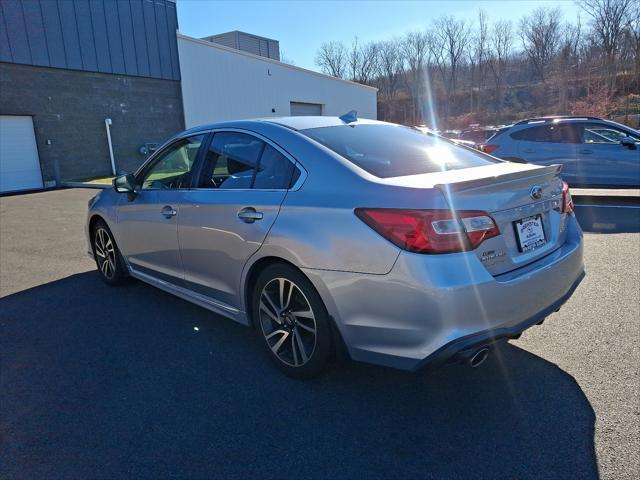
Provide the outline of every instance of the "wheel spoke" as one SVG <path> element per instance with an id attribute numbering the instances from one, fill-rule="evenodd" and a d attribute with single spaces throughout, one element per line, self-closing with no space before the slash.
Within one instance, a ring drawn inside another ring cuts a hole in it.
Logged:
<path id="1" fill-rule="evenodd" d="M 283 344 L 289 336 L 289 332 L 288 332 L 284 330 L 277 330 L 266 336 L 267 340 L 271 339 L 273 337 L 277 334 L 281 334 L 282 335 L 278 341 L 274 344 L 270 346 L 271 349 L 276 355 Z"/>
<path id="2" fill-rule="evenodd" d="M 285 309 L 289 307 L 291 300 L 292 295 L 294 288 L 297 288 L 293 283 L 289 282 L 289 286 L 290 286 L 286 300 L 283 306 L 283 309 Z"/>
<path id="3" fill-rule="evenodd" d="M 310 309 L 308 310 L 304 310 L 294 311 L 290 312 L 296 317 L 301 318 L 307 318 L 313 320 L 314 320 L 314 316 L 312 311 Z"/>
<path id="4" fill-rule="evenodd" d="M 260 310 L 266 313 L 272 320 L 278 324 L 282 323 L 281 319 L 276 316 L 265 304 L 265 303 L 261 301 L 260 304 Z"/>
<path id="5" fill-rule="evenodd" d="M 100 248 L 96 242 L 95 249 L 96 253 L 99 257 L 104 258 L 105 258 L 105 254 L 102 249 L 101 246 Z"/>
<path id="6" fill-rule="evenodd" d="M 297 366 L 299 363 L 298 355 L 296 349 L 296 344 L 295 340 L 297 336 L 295 332 L 296 331 L 294 331 L 291 336 L 291 348 L 293 356 L 294 366 Z"/>
<path id="7" fill-rule="evenodd" d="M 262 295 L 267 301 L 269 305 L 272 309 L 274 314 L 277 315 L 279 314 L 279 310 L 274 303 L 269 295 L 266 291 L 263 291 Z"/>
<path id="8" fill-rule="evenodd" d="M 298 346 L 302 357 L 303 363 L 307 363 L 308 359 L 303 342 L 302 341 L 301 337 L 294 332 L 293 336 L 295 337 Z"/>
<path id="9" fill-rule="evenodd" d="M 296 324 L 296 326 L 305 330 L 315 335 L 316 331 L 315 328 L 308 326 L 298 321 Z"/>

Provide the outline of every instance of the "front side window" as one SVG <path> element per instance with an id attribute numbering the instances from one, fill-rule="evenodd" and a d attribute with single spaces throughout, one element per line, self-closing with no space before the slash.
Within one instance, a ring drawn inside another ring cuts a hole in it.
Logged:
<path id="1" fill-rule="evenodd" d="M 235 189 L 288 189 L 295 181 L 300 173 L 293 163 L 272 146 L 261 140 L 251 135 L 238 132 L 218 132 L 214 136 L 206 155 L 203 171 L 199 184 L 200 188 Z"/>
<path id="2" fill-rule="evenodd" d="M 141 183 L 143 190 L 177 189 L 190 187 L 192 169 L 199 149 L 206 135 L 201 134 L 179 140 L 165 149 L 144 173 Z"/>
<path id="3" fill-rule="evenodd" d="M 593 144 L 593 143 L 608 144 L 618 144 L 625 138 L 630 137 L 636 142 L 640 141 L 640 136 L 635 136 L 627 132 L 611 126 L 593 123 L 595 124 L 585 124 L 583 142 Z"/>
<path id="4" fill-rule="evenodd" d="M 454 170 L 494 164 L 501 161 L 475 151 L 457 146 L 444 139 L 424 134 L 411 128 L 393 125 L 363 124 L 359 125 L 344 125 L 301 130 L 302 133 L 322 144 L 372 175 L 383 178 L 422 174 L 448 170 Z"/>

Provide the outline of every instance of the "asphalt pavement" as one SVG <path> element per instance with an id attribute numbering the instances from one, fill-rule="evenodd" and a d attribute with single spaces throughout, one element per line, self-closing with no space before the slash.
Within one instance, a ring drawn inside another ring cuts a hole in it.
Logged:
<path id="1" fill-rule="evenodd" d="M 96 191 L 73 189 L 0 198 L 0 479 L 77 478 L 279 478 L 569 478 L 635 479 L 640 469 L 640 233 L 585 234 L 587 277 L 567 304 L 541 326 L 530 329 L 519 340 L 500 346 L 482 367 L 449 366 L 433 372 L 410 373 L 350 362 L 313 381 L 295 381 L 273 370 L 251 330 L 137 281 L 114 289 L 102 284 L 86 251 L 82 230 L 87 201 Z"/>

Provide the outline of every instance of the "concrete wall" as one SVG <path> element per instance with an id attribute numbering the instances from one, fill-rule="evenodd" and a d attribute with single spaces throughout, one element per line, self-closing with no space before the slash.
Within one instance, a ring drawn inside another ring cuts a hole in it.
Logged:
<path id="1" fill-rule="evenodd" d="M 112 118 L 111 132 L 117 168 L 131 171 L 146 158 L 137 152 L 141 145 L 148 142 L 162 142 L 184 128 L 180 84 L 176 81 L 39 67 L 0 62 L 0 115 L 32 115 L 44 181 L 73 180 L 108 175 L 111 171 L 104 119 Z"/>
<path id="2" fill-rule="evenodd" d="M 352 109 L 358 110 L 359 117 L 377 119 L 376 89 L 346 81 L 229 48 L 206 41 L 178 34 L 178 45 L 186 126 L 190 127 L 217 121 L 274 116 L 288 116 L 290 112 L 290 101 L 323 104 L 323 115 L 341 115 Z"/>

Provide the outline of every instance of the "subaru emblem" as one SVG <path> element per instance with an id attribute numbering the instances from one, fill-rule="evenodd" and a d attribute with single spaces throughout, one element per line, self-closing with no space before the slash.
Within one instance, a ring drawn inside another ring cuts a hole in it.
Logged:
<path id="1" fill-rule="evenodd" d="M 536 185 L 532 187 L 530 191 L 530 195 L 532 199 L 537 200 L 541 199 L 543 193 L 542 188 L 538 185 Z"/>

